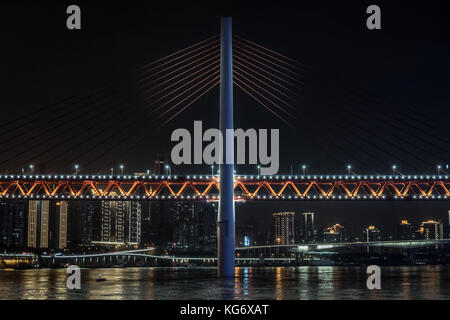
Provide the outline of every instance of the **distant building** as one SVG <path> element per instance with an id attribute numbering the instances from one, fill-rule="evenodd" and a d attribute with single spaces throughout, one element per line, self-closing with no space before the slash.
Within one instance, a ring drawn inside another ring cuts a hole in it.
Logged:
<path id="1" fill-rule="evenodd" d="M 448 210 L 448 221 L 446 234 L 446 238 L 449 239 L 450 239 L 450 210 Z"/>
<path id="2" fill-rule="evenodd" d="M 150 244 L 165 247 L 168 243 L 173 241 L 173 218 L 170 214 L 171 209 L 175 204 L 175 203 L 163 201 L 151 201 L 144 203 L 144 211 L 143 209 L 144 216 L 142 221 L 143 235 L 143 244 Z"/>
<path id="3" fill-rule="evenodd" d="M 169 212 L 174 212 L 178 211 L 173 208 L 177 206 L 177 203 L 162 201 L 147 201 L 142 203 L 141 212 L 142 210 L 141 223 L 142 233 L 141 238 L 141 242 L 146 245 L 154 245 L 162 247 L 165 247 L 174 241 L 173 228 L 173 215 Z M 153 169 L 152 174 L 157 175 L 164 174 L 166 165 L 168 164 L 168 158 L 166 154 L 157 154 L 153 164 Z"/>
<path id="4" fill-rule="evenodd" d="M 67 209 L 67 201 L 56 202 L 47 200 L 29 200 L 28 205 L 28 237 L 27 246 L 33 248 L 43 248 L 62 249 L 67 247 L 67 222 L 68 218 Z"/>
<path id="5" fill-rule="evenodd" d="M 125 231 L 128 233 L 125 237 L 125 241 L 129 244 L 134 245 L 139 245 L 141 242 L 141 203 L 136 201 L 127 201 L 126 206 L 125 205 L 126 210 Z"/>
<path id="6" fill-rule="evenodd" d="M 397 239 L 400 240 L 412 240 L 414 239 L 414 235 L 413 226 L 406 220 L 402 220 L 400 224 L 399 226 L 398 224 L 397 235 Z"/>
<path id="7" fill-rule="evenodd" d="M 343 226 L 339 224 L 336 224 L 326 228 L 325 229 L 323 233 L 324 242 L 345 242 L 349 240 L 347 236 L 347 234 L 346 230 Z"/>
<path id="8" fill-rule="evenodd" d="M 429 240 L 434 240 L 443 239 L 443 224 L 439 221 L 433 220 L 430 220 L 422 222 L 419 228 L 416 232 L 416 238 L 418 239 Z"/>
<path id="9" fill-rule="evenodd" d="M 28 242 L 27 246 L 33 248 L 48 248 L 48 228 L 49 206 L 49 200 L 29 200 L 28 215 Z"/>
<path id="10" fill-rule="evenodd" d="M 264 242 L 261 238 L 261 236 L 258 230 L 258 220 L 252 217 L 246 219 L 242 226 L 236 226 L 236 242 L 238 246 L 248 246 L 255 245 L 259 242 L 260 244 L 264 244 Z"/>
<path id="11" fill-rule="evenodd" d="M 274 234 L 275 236 L 274 243 L 283 245 L 287 244 L 291 244 L 295 243 L 295 212 L 281 212 L 277 213 L 273 213 L 274 225 L 275 232 Z"/>
<path id="12" fill-rule="evenodd" d="M 141 238 L 141 203 L 136 201 L 101 201 L 101 238 L 100 242 L 94 242 L 94 244 L 101 245 L 139 245 Z"/>
<path id="13" fill-rule="evenodd" d="M 380 241 L 381 239 L 381 234 L 379 229 L 372 225 L 373 226 L 370 226 L 363 231 L 363 240 L 367 242 L 376 241 Z"/>
<path id="14" fill-rule="evenodd" d="M 49 208 L 49 224 L 48 247 L 56 249 L 63 249 L 67 247 L 67 237 L 68 215 L 68 206 L 67 202 L 63 201 L 54 202 L 52 201 Z"/>
<path id="15" fill-rule="evenodd" d="M 315 242 L 317 241 L 317 232 L 315 228 L 314 219 L 315 213 L 313 212 L 306 212 L 302 214 L 304 218 L 303 221 L 303 236 L 304 240 L 306 243 Z"/>
<path id="16" fill-rule="evenodd" d="M 68 247 L 90 246 L 93 241 L 101 241 L 101 201 L 88 201 L 70 201 L 68 204 Z"/>
<path id="17" fill-rule="evenodd" d="M 0 201 L 0 247 L 23 247 L 27 246 L 27 216 L 28 210 L 26 201 Z"/>
<path id="18" fill-rule="evenodd" d="M 218 204 L 216 203 L 198 203 L 199 209 L 200 233 L 200 244 L 201 248 L 213 250 L 217 248 L 217 226 Z"/>

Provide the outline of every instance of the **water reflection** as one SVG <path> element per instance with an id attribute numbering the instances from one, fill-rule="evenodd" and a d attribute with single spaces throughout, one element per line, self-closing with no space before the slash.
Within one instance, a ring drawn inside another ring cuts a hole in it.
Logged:
<path id="1" fill-rule="evenodd" d="M 449 268 L 444 266 L 392 267 L 382 267 L 382 290 L 368 290 L 366 286 L 367 275 L 364 267 L 284 267 L 264 268 L 246 267 L 236 268 L 235 279 L 217 279 L 215 268 L 133 268 L 81 269 L 82 286 L 81 290 L 68 290 L 66 286 L 67 274 L 65 269 L 16 270 L 0 270 L 0 281 L 1 299 L 432 299 L 450 299 L 450 291 L 448 285 L 450 278 Z M 107 280 L 103 282 L 96 282 L 99 272 Z"/>

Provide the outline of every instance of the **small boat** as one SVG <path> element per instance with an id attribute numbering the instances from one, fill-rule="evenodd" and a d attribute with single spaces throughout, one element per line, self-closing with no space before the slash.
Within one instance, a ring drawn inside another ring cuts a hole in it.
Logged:
<path id="1" fill-rule="evenodd" d="M 104 277 L 103 279 L 100 273 L 98 277 L 96 280 L 97 282 L 106 281 L 106 280 Z"/>

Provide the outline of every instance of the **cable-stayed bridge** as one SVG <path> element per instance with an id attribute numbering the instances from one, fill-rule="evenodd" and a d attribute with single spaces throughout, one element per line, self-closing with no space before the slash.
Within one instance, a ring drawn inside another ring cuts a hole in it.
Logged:
<path id="1" fill-rule="evenodd" d="M 141 104 L 133 103 L 118 94 L 115 86 L 109 84 L 100 89 L 88 90 L 62 101 L 0 124 L 0 166 L 8 174 L 0 176 L 0 197 L 8 199 L 38 199 L 191 200 L 220 201 L 217 225 L 219 276 L 234 277 L 235 255 L 235 201 L 270 200 L 325 200 L 346 199 L 350 200 L 415 199 L 448 200 L 450 186 L 447 174 L 439 163 L 446 163 L 450 155 L 449 124 L 418 109 L 410 113 L 394 107 L 361 90 L 345 92 L 346 102 L 334 103 L 330 115 L 337 120 L 334 126 L 316 127 L 302 132 L 303 139 L 311 139 L 329 158 L 343 166 L 351 159 L 375 175 L 361 176 L 349 173 L 345 176 L 318 175 L 314 176 L 234 176 L 234 164 L 220 164 L 220 177 L 208 176 L 105 176 L 101 174 L 115 163 L 115 158 L 129 152 L 148 140 L 149 136 L 136 129 L 140 125 L 158 130 L 165 127 L 197 101 L 220 84 L 220 130 L 227 146 L 226 129 L 234 129 L 233 104 L 233 86 L 237 87 L 287 127 L 297 131 L 299 115 L 307 110 L 300 92 L 305 83 L 304 76 L 308 69 L 304 64 L 242 37 L 233 35 L 230 16 L 221 19 L 221 34 L 202 41 L 138 68 Z M 25 168 L 34 169 L 34 163 L 56 164 L 68 168 L 79 162 L 88 169 L 99 163 L 106 165 L 96 175 L 78 175 L 78 163 L 74 175 L 59 175 L 47 170 L 40 170 L 38 175 L 25 175 Z M 437 176 L 416 176 L 398 175 L 394 164 L 392 177 L 380 175 L 370 166 L 374 162 L 386 168 L 392 165 L 389 161 L 405 164 L 418 172 L 437 165 Z M 142 114 L 142 107 L 149 108 L 145 125 L 135 114 Z M 363 112 L 355 113 L 355 106 L 367 105 Z"/>

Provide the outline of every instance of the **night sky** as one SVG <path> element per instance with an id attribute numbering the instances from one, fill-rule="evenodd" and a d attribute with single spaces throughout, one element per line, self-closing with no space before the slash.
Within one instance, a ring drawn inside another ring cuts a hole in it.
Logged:
<path id="1" fill-rule="evenodd" d="M 170 133 L 180 126 L 192 130 L 194 120 L 202 120 L 205 127 L 218 127 L 218 86 L 161 129 L 157 129 L 151 107 L 141 98 L 139 69 L 148 63 L 219 33 L 219 17 L 232 14 L 234 33 L 298 61 L 305 67 L 300 77 L 305 84 L 297 91 L 302 100 L 296 107 L 295 129 L 289 128 L 239 89 L 235 88 L 235 126 L 239 128 L 280 128 L 280 173 L 299 172 L 301 164 L 307 164 L 309 173 L 345 173 L 347 164 L 351 163 L 356 173 L 390 173 L 391 164 L 396 164 L 402 173 L 435 173 L 437 164 L 450 164 L 450 108 L 450 55 L 448 1 L 270 1 L 229 2 L 222 6 L 212 2 L 177 2 L 132 1 L 120 3 L 101 1 L 56 1 L 22 2 L 4 1 L 0 4 L 1 60 L 0 84 L 2 89 L 0 128 L 2 134 L 0 172 L 18 172 L 30 163 L 38 164 L 46 173 L 67 172 L 78 162 L 84 172 L 106 172 L 124 162 L 128 173 L 150 169 L 157 153 L 171 154 Z M 280 210 L 316 211 L 320 225 L 338 222 L 358 229 L 370 223 L 387 230 L 405 217 L 417 224 L 424 218 L 445 218 L 450 205 L 443 203 L 296 203 L 237 204 L 238 224 L 253 215 L 268 222 L 272 212 Z M 66 7 L 71 4 L 80 5 L 82 13 L 82 31 L 69 31 L 66 27 Z M 382 29 L 373 31 L 366 29 L 366 7 L 374 3 L 381 7 Z M 172 173 L 210 172 L 208 166 L 172 167 Z M 102 113 L 95 98 L 87 98 L 91 92 L 103 93 Z M 237 166 L 237 172 L 256 174 L 255 166 Z M 73 96 L 84 101 L 78 108 L 73 102 Z"/>

